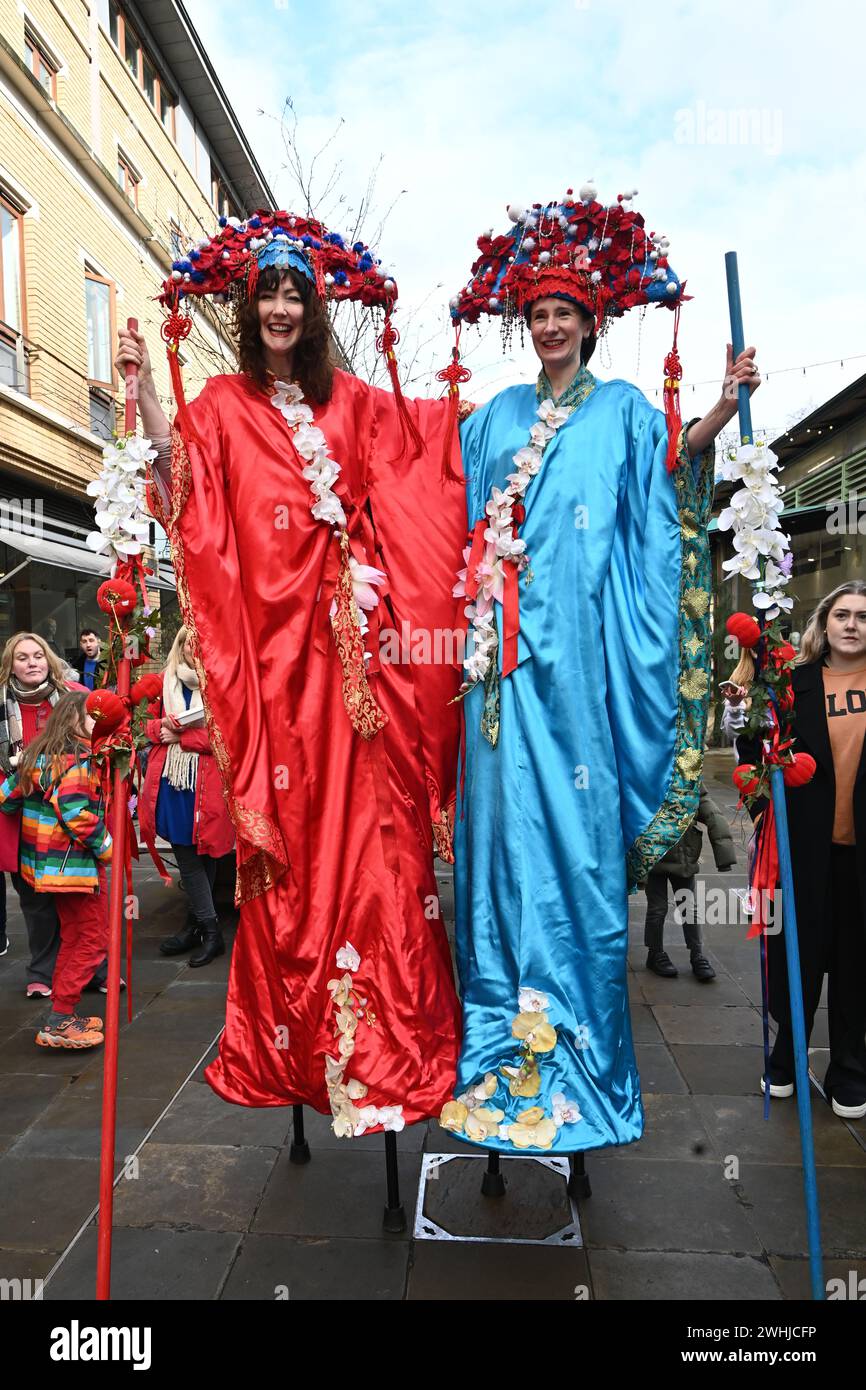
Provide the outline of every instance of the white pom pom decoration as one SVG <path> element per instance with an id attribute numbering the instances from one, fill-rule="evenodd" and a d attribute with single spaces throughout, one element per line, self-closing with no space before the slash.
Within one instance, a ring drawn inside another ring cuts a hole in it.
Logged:
<path id="1" fill-rule="evenodd" d="M 507 213 L 510 220 L 516 224 L 522 221 L 525 216 L 525 211 L 522 205 L 516 203 L 507 205 Z"/>
<path id="2" fill-rule="evenodd" d="M 539 255 L 539 262 L 546 265 L 550 260 L 550 251 L 542 251 Z"/>
<path id="3" fill-rule="evenodd" d="M 395 287 L 395 283 L 393 279 L 387 278 L 384 282 L 383 287 L 387 290 L 393 290 Z"/>
<path id="4" fill-rule="evenodd" d="M 532 251 L 535 247 L 536 243 L 533 237 L 525 237 L 522 243 L 523 250 Z"/>
<path id="5" fill-rule="evenodd" d="M 334 285 L 334 276 L 330 273 L 326 273 L 324 277 L 324 281 L 325 285 L 329 287 Z"/>
<path id="6" fill-rule="evenodd" d="M 678 287 L 675 281 L 669 281 L 666 287 L 666 294 L 672 295 L 676 294 Z"/>
<path id="7" fill-rule="evenodd" d="M 593 201 L 596 196 L 597 190 L 593 182 L 590 180 L 580 187 L 579 193 L 580 199 L 584 202 Z"/>
<path id="8" fill-rule="evenodd" d="M 492 309 L 498 309 L 500 301 L 496 296 L 492 296 L 489 301 L 489 307 Z"/>
<path id="9" fill-rule="evenodd" d="M 597 283 L 601 281 L 602 277 L 602 273 L 596 270 L 592 272 L 590 278 L 593 283 Z"/>

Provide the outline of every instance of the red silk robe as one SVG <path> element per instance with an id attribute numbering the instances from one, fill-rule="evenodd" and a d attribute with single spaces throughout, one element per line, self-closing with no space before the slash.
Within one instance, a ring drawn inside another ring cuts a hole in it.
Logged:
<path id="1" fill-rule="evenodd" d="M 181 610 L 196 642 L 207 723 L 237 834 L 239 926 L 231 963 L 225 1035 L 206 1079 L 225 1100 L 252 1106 L 304 1103 L 333 1116 L 337 1134 L 400 1126 L 437 1114 L 453 1088 L 461 1022 L 432 864 L 434 843 L 447 852 L 457 764 L 459 663 L 434 635 L 458 630 L 461 604 L 450 595 L 467 528 L 463 483 L 439 481 L 447 417 L 446 402 L 407 403 L 426 447 L 415 460 L 402 432 L 393 395 L 336 371 L 332 400 L 314 414 L 341 472 L 334 488 L 344 507 L 354 558 L 384 570 L 388 578 L 366 638 L 368 687 L 389 722 L 367 739 L 350 722 L 346 701 L 364 706 L 356 662 L 343 663 L 329 619 L 340 567 L 340 543 L 332 527 L 311 516 L 312 495 L 289 426 L 268 396 L 239 375 L 213 377 L 189 408 L 183 434 L 173 431 L 170 512 L 152 487 L 152 508 L 171 539 Z M 411 661 L 412 645 L 387 636 L 393 629 L 401 639 L 420 631 L 431 637 L 427 660 Z M 379 663 L 379 651 L 398 649 L 402 660 Z"/>

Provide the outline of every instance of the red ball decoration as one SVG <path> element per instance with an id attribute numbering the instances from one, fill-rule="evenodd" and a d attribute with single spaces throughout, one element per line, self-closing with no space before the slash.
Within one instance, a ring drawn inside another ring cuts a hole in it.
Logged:
<path id="1" fill-rule="evenodd" d="M 816 761 L 810 754 L 803 752 L 793 754 L 793 761 L 784 767 L 783 776 L 785 786 L 799 786 L 804 785 L 810 781 L 814 775 L 816 768 Z"/>
<path id="2" fill-rule="evenodd" d="M 100 608 L 107 613 L 116 612 L 122 614 L 133 613 L 137 603 L 137 592 L 133 585 L 127 581 L 119 578 L 111 578 L 100 585 L 97 591 L 97 602 Z"/>
<path id="3" fill-rule="evenodd" d="M 754 764 L 741 764 L 736 767 L 732 775 L 733 782 L 742 795 L 747 795 L 756 790 L 759 785 L 759 778 L 756 774 L 756 770 Z"/>
<path id="4" fill-rule="evenodd" d="M 145 699 L 149 702 L 161 696 L 163 682 L 161 676 L 154 673 L 148 673 L 139 678 L 131 687 L 130 694 L 133 704 L 138 704 L 141 700 Z"/>
<path id="5" fill-rule="evenodd" d="M 106 689 L 98 689 L 90 693 L 87 697 L 85 703 L 86 710 L 94 720 L 99 734 L 103 735 L 119 727 L 127 713 L 124 703 L 116 693 Z"/>
<path id="6" fill-rule="evenodd" d="M 752 649 L 757 643 L 761 634 L 760 626 L 753 616 L 739 612 L 731 615 L 726 621 L 726 630 L 743 648 Z"/>

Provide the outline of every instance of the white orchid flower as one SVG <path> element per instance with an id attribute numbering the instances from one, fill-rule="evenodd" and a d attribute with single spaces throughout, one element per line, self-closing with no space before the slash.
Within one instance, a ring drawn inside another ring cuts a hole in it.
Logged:
<path id="1" fill-rule="evenodd" d="M 348 940 L 344 946 L 337 951 L 336 956 L 336 964 L 338 969 L 348 971 L 353 973 L 357 971 L 360 965 L 360 955 Z"/>

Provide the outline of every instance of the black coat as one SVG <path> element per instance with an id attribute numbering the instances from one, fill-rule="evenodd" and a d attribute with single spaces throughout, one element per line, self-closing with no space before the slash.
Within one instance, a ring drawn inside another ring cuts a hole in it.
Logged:
<path id="1" fill-rule="evenodd" d="M 835 774 L 828 727 L 823 679 L 823 661 L 793 667 L 791 675 L 795 700 L 792 715 L 793 752 L 807 752 L 816 760 L 816 771 L 811 781 L 801 787 L 786 787 L 786 802 L 799 932 L 821 932 L 827 914 L 832 834 L 835 811 Z M 856 852 L 863 924 L 866 932 L 866 742 L 865 738 L 853 793 Z M 755 761 L 759 751 L 758 741 L 738 736 L 736 743 L 738 760 L 742 762 Z"/>

